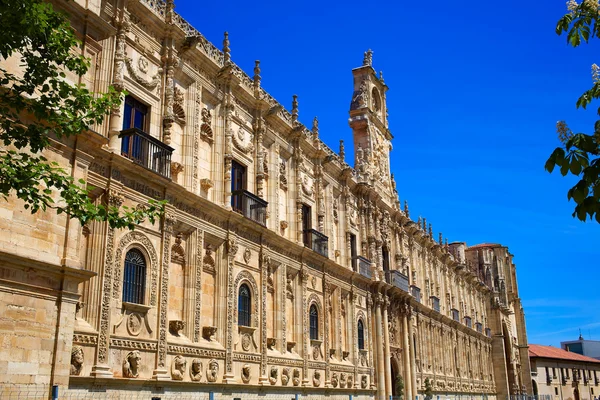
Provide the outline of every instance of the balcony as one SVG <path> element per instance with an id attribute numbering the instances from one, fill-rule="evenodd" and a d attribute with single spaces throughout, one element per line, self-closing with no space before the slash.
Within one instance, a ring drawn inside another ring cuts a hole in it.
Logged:
<path id="1" fill-rule="evenodd" d="M 395 270 L 385 271 L 385 278 L 387 283 L 396 287 L 406 292 L 409 292 L 408 277 L 399 271 Z"/>
<path id="2" fill-rule="evenodd" d="M 416 301 L 420 303 L 421 301 L 421 297 L 420 288 L 416 286 L 412 285 L 410 287 L 410 292 L 413 297 Z"/>
<path id="3" fill-rule="evenodd" d="M 254 221 L 264 226 L 266 225 L 266 218 L 268 202 L 251 193 L 246 190 L 237 190 L 232 193 L 232 198 L 231 202 L 233 210 Z"/>
<path id="4" fill-rule="evenodd" d="M 483 331 L 482 324 L 480 322 L 476 322 L 475 325 L 476 331 L 479 333 L 483 333 Z"/>
<path id="5" fill-rule="evenodd" d="M 453 309 L 451 310 L 452 314 L 452 317 L 454 321 L 456 321 L 460 322 L 459 311 L 457 309 Z"/>
<path id="6" fill-rule="evenodd" d="M 471 317 L 467 316 L 465 318 L 464 316 L 465 324 L 467 327 L 472 329 L 472 321 Z"/>
<path id="7" fill-rule="evenodd" d="M 371 261 L 364 257 L 360 256 L 359 256 L 354 259 L 358 261 L 358 272 L 365 277 L 369 279 L 373 278 L 372 277 L 371 266 Z"/>
<path id="8" fill-rule="evenodd" d="M 430 296 L 432 307 L 433 310 L 439 313 L 440 311 L 440 301 L 438 297 L 434 296 Z"/>
<path id="9" fill-rule="evenodd" d="M 310 248 L 314 251 L 320 254 L 325 257 L 328 257 L 328 237 L 317 231 L 313 229 L 309 229 L 304 231 L 304 242 L 305 246 Z"/>
<path id="10" fill-rule="evenodd" d="M 144 167 L 169 179 L 171 178 L 171 157 L 174 149 L 155 138 L 137 128 L 133 128 L 122 131 L 119 135 L 121 139 L 121 155 Z"/>

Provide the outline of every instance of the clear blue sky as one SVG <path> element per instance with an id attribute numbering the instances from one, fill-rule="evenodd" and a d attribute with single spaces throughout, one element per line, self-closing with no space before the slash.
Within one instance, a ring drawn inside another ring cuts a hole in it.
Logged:
<path id="1" fill-rule="evenodd" d="M 524 303 L 530 343 L 558 346 L 560 341 L 577 339 L 579 327 L 585 337 L 600 340 L 599 223 L 582 223 L 571 217 L 572 207 L 565 195 L 573 180 L 544 172 L 544 162 L 558 143 L 555 131 L 556 120 L 566 120 L 574 131 L 591 131 L 595 111 L 575 110 L 575 99 L 592 84 L 590 66 L 600 62 L 597 44 L 574 49 L 554 33 L 555 23 L 565 11 L 564 0 L 484 2 L 411 1 L 277 2 L 202 2 L 176 0 L 176 10 L 220 49 L 224 30 L 229 32 L 233 60 L 251 76 L 256 58 L 261 60 L 263 86 L 289 110 L 293 93 L 299 96 L 300 120 L 309 127 L 314 116 L 319 116 L 321 138 L 337 152 L 340 138 L 347 143 L 347 160 L 352 164 L 351 133 L 347 121 L 352 89 L 351 69 L 361 65 L 364 51 L 373 48 L 374 69 L 381 70 L 390 89 L 387 96 L 390 126 L 393 135 L 392 170 L 395 174 L 401 201 L 408 200 L 412 217 L 423 216 L 450 241 L 464 241 L 471 245 L 483 242 L 497 242 L 508 246 L 515 256 L 521 297 Z"/>

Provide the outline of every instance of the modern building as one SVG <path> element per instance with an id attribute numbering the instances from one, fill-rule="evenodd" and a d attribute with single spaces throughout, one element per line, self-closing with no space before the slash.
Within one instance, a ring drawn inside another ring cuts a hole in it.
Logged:
<path id="1" fill-rule="evenodd" d="M 533 393 L 539 396 L 541 400 L 589 400 L 597 398 L 600 393 L 600 360 L 550 346 L 546 346 L 530 344 L 529 349 L 532 377 Z"/>
<path id="2" fill-rule="evenodd" d="M 290 112 L 262 88 L 259 61 L 251 77 L 233 62 L 227 33 L 219 50 L 175 11 L 173 0 L 78 0 L 54 4 L 67 12 L 83 43 L 79 51 L 91 58 L 91 67 L 81 82 L 101 93 L 111 85 L 128 91 L 123 104 L 102 123 L 76 138 L 54 143 L 46 155 L 92 185 L 95 201 L 114 206 L 143 207 L 151 198 L 169 200 L 164 218 L 153 224 L 146 221 L 133 231 L 113 229 L 96 221 L 85 226 L 49 211 L 32 214 L 16 199 L 0 202 L 0 383 L 4 394 L 30 386 L 56 385 L 70 397 L 131 396 L 135 393 L 184 394 L 189 398 L 207 398 L 209 391 L 226 398 L 259 395 L 266 400 L 290 395 L 371 398 L 381 400 L 401 393 L 412 400 L 428 392 L 445 399 L 499 399 L 532 392 L 526 332 L 513 258 L 506 247 L 495 243 L 472 246 L 435 239 L 430 223 L 411 220 L 407 204 L 401 207 L 390 165 L 392 135 L 388 127 L 387 85 L 374 69 L 370 50 L 352 72 L 349 131 L 356 157 L 347 161 L 342 141 L 338 153 L 321 141 L 316 117 L 310 129 L 299 122 L 299 99 L 294 95 Z M 19 64 L 10 60 L 3 63 L 10 72 L 19 73 Z"/>
<path id="3" fill-rule="evenodd" d="M 573 341 L 567 341 L 561 342 L 561 348 L 564 350 L 600 360 L 600 341 L 589 340 L 585 340 L 581 334 L 577 340 Z"/>

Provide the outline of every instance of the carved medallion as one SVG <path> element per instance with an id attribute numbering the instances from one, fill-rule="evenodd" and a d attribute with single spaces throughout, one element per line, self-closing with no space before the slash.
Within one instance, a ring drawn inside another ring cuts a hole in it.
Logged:
<path id="1" fill-rule="evenodd" d="M 127 329 L 129 334 L 133 336 L 138 336 L 140 333 L 142 325 L 142 318 L 139 314 L 135 313 L 131 313 L 127 318 L 127 325 L 126 323 Z"/>
<path id="2" fill-rule="evenodd" d="M 245 263 L 248 264 L 251 258 L 251 254 L 252 254 L 250 249 L 248 248 L 246 248 L 244 252 L 243 257 Z"/>
<path id="3" fill-rule="evenodd" d="M 251 338 L 249 334 L 243 334 L 241 342 L 242 346 L 242 349 L 245 351 L 249 351 L 251 343 Z"/>

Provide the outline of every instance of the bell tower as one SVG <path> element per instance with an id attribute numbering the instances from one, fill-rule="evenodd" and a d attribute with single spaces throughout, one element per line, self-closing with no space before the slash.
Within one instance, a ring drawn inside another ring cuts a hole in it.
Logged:
<path id="1" fill-rule="evenodd" d="M 351 102 L 349 124 L 353 131 L 353 135 L 355 155 L 355 167 L 361 181 L 374 185 L 379 183 L 388 189 L 392 189 L 389 155 L 391 148 L 391 141 L 393 137 L 388 129 L 386 95 L 388 88 L 380 71 L 379 78 L 372 66 L 373 51 L 369 50 L 364 53 L 363 65 L 352 70 L 354 89 Z"/>

